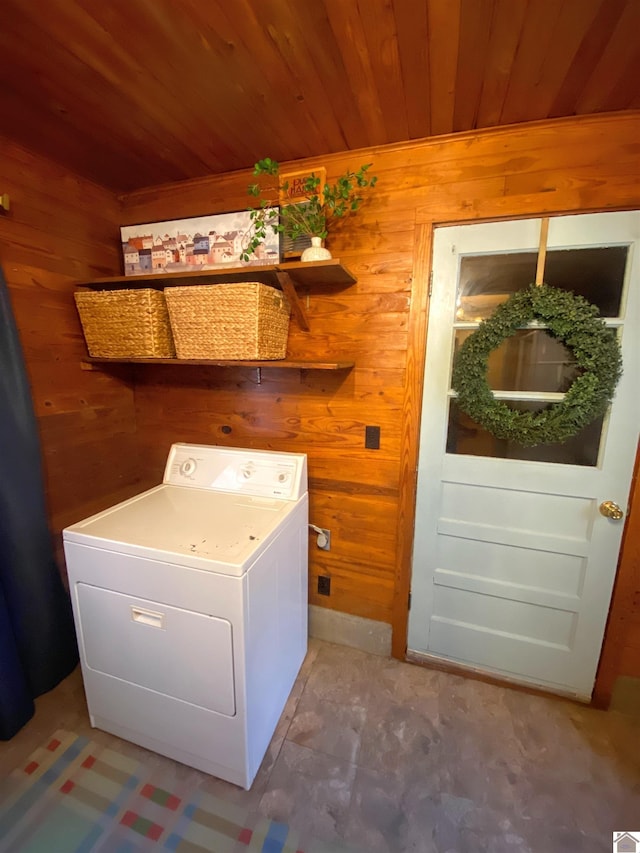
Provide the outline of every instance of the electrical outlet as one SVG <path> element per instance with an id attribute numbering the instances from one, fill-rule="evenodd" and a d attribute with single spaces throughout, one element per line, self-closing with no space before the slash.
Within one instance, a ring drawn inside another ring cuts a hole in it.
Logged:
<path id="1" fill-rule="evenodd" d="M 313 524 L 309 524 L 309 528 L 316 534 L 316 544 L 319 549 L 327 551 L 331 550 L 331 532 L 329 529 L 321 528 Z"/>
<path id="2" fill-rule="evenodd" d="M 365 426 L 365 448 L 369 449 L 378 450 L 380 447 L 380 427 L 376 425 Z"/>
<path id="3" fill-rule="evenodd" d="M 318 594 L 328 596 L 330 596 L 331 580 L 330 576 L 318 576 Z"/>
<path id="4" fill-rule="evenodd" d="M 327 551 L 331 551 L 331 531 L 328 529 L 321 528 L 317 538 L 317 545 L 319 549 Z"/>

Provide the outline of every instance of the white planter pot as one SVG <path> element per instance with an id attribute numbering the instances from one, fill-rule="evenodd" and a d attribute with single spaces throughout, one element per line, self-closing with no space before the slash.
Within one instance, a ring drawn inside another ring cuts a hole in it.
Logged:
<path id="1" fill-rule="evenodd" d="M 330 251 L 322 246 L 322 238 L 315 236 L 311 237 L 311 246 L 303 250 L 301 257 L 303 262 L 325 260 L 331 259 L 332 256 Z"/>

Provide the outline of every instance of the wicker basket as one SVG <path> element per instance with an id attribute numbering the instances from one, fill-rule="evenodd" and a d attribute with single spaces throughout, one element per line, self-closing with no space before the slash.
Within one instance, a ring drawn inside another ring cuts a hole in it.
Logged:
<path id="1" fill-rule="evenodd" d="M 163 293 L 153 289 L 132 289 L 107 291 L 80 291 L 74 294 L 89 353 L 93 357 L 129 358 L 142 357 L 173 358 L 175 354 L 168 313 Z"/>
<path id="2" fill-rule="evenodd" d="M 178 358 L 189 359 L 242 360 L 271 360 L 285 358 L 289 320 L 289 304 L 281 291 L 257 282 L 244 282 L 233 284 L 176 287 L 169 287 L 165 291 Z"/>

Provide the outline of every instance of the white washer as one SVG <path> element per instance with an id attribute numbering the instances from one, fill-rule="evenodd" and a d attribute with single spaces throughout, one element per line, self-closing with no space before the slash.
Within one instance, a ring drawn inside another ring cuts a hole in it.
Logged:
<path id="1" fill-rule="evenodd" d="M 245 788 L 251 787 L 307 650 L 307 612 L 308 506 L 306 455 L 175 443 L 171 449 L 162 484 L 64 530 L 63 537 L 87 701 L 92 725 Z"/>

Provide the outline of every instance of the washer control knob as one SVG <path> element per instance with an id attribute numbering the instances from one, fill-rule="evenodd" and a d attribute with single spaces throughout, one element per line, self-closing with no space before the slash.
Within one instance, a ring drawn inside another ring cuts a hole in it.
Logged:
<path id="1" fill-rule="evenodd" d="M 278 481 L 281 483 L 285 483 L 289 479 L 289 475 L 288 474 L 283 472 L 278 475 Z"/>
<path id="2" fill-rule="evenodd" d="M 180 468 L 180 474 L 187 477 L 193 475 L 197 469 L 197 465 L 196 461 L 192 458 L 188 458 L 181 463 Z"/>

